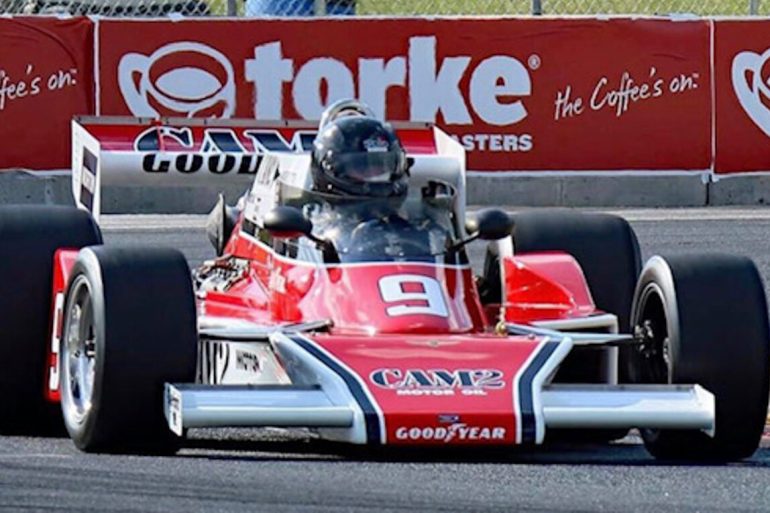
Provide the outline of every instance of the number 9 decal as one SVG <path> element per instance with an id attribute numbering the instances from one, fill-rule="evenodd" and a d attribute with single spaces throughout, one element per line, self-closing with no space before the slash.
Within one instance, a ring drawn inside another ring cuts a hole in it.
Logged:
<path id="1" fill-rule="evenodd" d="M 409 274 L 382 277 L 379 281 L 379 287 L 382 298 L 385 303 L 410 303 L 408 304 L 400 304 L 386 307 L 386 314 L 393 317 L 407 315 L 432 315 L 448 318 L 448 310 L 440 284 L 436 279 L 421 275 Z"/>

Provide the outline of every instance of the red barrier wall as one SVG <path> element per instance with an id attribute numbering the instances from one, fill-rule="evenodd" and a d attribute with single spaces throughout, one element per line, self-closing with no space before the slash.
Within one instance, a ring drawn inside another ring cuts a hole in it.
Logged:
<path id="1" fill-rule="evenodd" d="M 499 19 L 193 20 L 100 20 L 95 26 L 89 19 L 0 18 L 0 168 L 69 168 L 69 121 L 76 114 L 178 115 L 199 117 L 318 118 L 324 104 L 343 96 L 359 96 L 382 115 L 392 119 L 437 122 L 469 149 L 469 170 L 703 170 L 713 166 L 717 173 L 770 171 L 770 19 L 673 21 L 661 19 Z M 99 63 L 93 63 L 95 30 L 99 36 Z"/>
<path id="2" fill-rule="evenodd" d="M 714 58 L 716 122 L 716 150 L 715 172 L 728 173 L 770 170 L 770 84 L 768 80 L 770 69 L 770 21 L 766 20 L 740 21 L 719 21 L 715 23 L 715 47 Z"/>
<path id="3" fill-rule="evenodd" d="M 469 170 L 528 170 L 707 169 L 711 162 L 710 110 L 709 21 L 672 22 L 667 20 L 427 19 L 358 19 L 350 20 L 153 21 L 103 20 L 99 25 L 100 114 L 222 116 L 318 119 L 325 103 L 340 97 L 358 96 L 389 119 L 437 122 L 469 149 Z"/>
<path id="4" fill-rule="evenodd" d="M 84 18 L 62 20 L 50 18 L 21 17 L 17 18 L 0 18 L 0 142 L 0 168 L 23 167 L 34 169 L 54 169 L 69 168 L 70 142 L 70 121 L 74 115 L 92 113 L 94 100 L 93 79 L 93 23 Z"/>

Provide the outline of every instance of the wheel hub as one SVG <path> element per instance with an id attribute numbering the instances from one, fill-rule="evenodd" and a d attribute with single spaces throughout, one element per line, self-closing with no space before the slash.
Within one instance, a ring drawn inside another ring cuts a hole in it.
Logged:
<path id="1" fill-rule="evenodd" d="M 65 317 L 64 336 L 65 343 L 62 348 L 61 360 L 62 374 L 62 404 L 64 415 L 76 423 L 81 423 L 91 408 L 96 360 L 97 356 L 93 306 L 90 289 L 86 280 L 81 275 L 72 286 L 68 310 Z"/>
<path id="2" fill-rule="evenodd" d="M 652 383 L 668 383 L 670 364 L 670 343 L 664 319 L 657 318 L 654 312 L 648 312 L 633 329 L 634 337 L 637 341 L 636 350 L 641 358 L 641 367 L 643 382 Z"/>

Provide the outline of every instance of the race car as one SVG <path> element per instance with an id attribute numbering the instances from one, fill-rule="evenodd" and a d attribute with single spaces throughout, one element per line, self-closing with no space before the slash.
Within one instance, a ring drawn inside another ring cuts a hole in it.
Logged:
<path id="1" fill-rule="evenodd" d="M 0 428 L 4 432 L 40 432 L 63 422 L 76 447 L 89 452 L 173 452 L 183 445 L 187 429 L 224 426 L 306 428 L 325 439 L 363 445 L 436 447 L 537 445 L 552 440 L 613 440 L 639 428 L 647 449 L 655 458 L 728 461 L 750 457 L 758 447 L 766 419 L 769 390 L 768 317 L 763 282 L 748 258 L 713 254 L 651 258 L 642 269 L 638 242 L 630 225 L 620 217 L 563 210 L 526 211 L 512 215 L 493 207 L 465 216 L 465 156 L 461 145 L 434 125 L 378 122 L 364 104 L 349 99 L 330 106 L 317 126 L 287 122 L 161 120 L 86 118 L 73 121 L 73 192 L 78 207 L 0 207 Z M 103 245 L 99 225 L 102 186 L 117 183 L 197 185 L 228 179 L 243 183 L 248 192 L 232 207 L 220 196 L 206 227 L 217 256 L 192 272 L 180 251 L 158 248 L 115 248 Z M 479 276 L 468 259 L 467 243 L 487 240 L 487 255 Z"/>

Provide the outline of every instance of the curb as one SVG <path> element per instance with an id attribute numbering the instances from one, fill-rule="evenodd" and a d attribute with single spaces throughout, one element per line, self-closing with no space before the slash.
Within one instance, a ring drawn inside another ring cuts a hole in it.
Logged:
<path id="1" fill-rule="evenodd" d="M 0 171 L 0 204 L 62 204 L 69 205 L 73 204 L 69 174 L 69 171 L 63 171 L 35 173 L 18 170 Z"/>
<path id="2" fill-rule="evenodd" d="M 761 205 L 770 204 L 770 176 L 766 175 L 742 175 L 740 176 L 730 176 L 723 178 L 716 182 L 710 184 L 709 199 L 709 205 L 721 206 L 732 205 Z"/>
<path id="3" fill-rule="evenodd" d="M 602 176 L 599 172 L 588 175 L 565 175 L 523 176 L 470 174 L 467 178 L 467 203 L 471 205 L 494 205 L 503 207 L 540 206 L 583 207 L 690 207 L 740 205 L 761 205 L 770 203 L 770 175 L 748 175 L 725 178 L 713 183 L 705 183 L 700 174 L 674 175 L 618 175 Z M 218 192 L 223 192 L 231 204 L 245 191 L 242 184 L 226 184 L 226 187 L 108 187 L 103 190 L 102 209 L 103 213 L 208 213 L 215 202 Z M 33 172 L 12 170 L 0 172 L 0 204 L 73 204 L 69 171 Z"/>
<path id="4" fill-rule="evenodd" d="M 603 175 L 597 172 L 586 175 L 554 175 L 496 176 L 492 173 L 488 175 L 471 174 L 467 178 L 467 200 L 469 204 L 511 206 L 609 207 L 687 207 L 704 206 L 708 204 L 710 184 L 705 184 L 701 174 L 673 175 Z M 770 180 L 766 185 L 770 193 Z"/>

